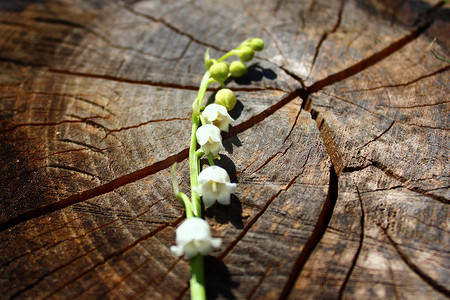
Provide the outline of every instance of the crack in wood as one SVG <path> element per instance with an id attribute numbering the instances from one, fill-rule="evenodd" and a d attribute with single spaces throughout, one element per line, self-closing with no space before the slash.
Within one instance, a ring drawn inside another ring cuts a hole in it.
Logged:
<path id="1" fill-rule="evenodd" d="M 369 194 L 374 192 L 385 191 L 389 191 L 399 189 L 404 189 L 405 187 L 405 186 L 401 184 L 402 185 L 396 185 L 391 187 L 385 188 L 379 188 L 363 191 L 359 193 L 361 194 Z"/>
<path id="2" fill-rule="evenodd" d="M 224 134 L 224 139 L 230 138 L 252 127 L 256 124 L 261 122 L 267 118 L 293 100 L 298 97 L 302 97 L 304 94 L 304 89 L 297 89 L 287 94 L 279 101 L 265 110 L 260 113 L 237 125 L 232 127 L 228 133 Z"/>
<path id="3" fill-rule="evenodd" d="M 110 46 L 114 48 L 126 51 L 133 52 L 145 56 L 153 57 L 154 58 L 169 61 L 179 61 L 185 54 L 192 41 L 189 41 L 185 48 L 182 52 L 178 57 L 171 58 L 146 52 L 130 47 L 122 46 L 115 43 L 108 38 L 92 28 L 92 27 L 87 26 L 70 21 L 61 19 L 56 19 L 37 17 L 34 21 L 46 23 L 66 26 L 75 28 L 80 29 L 92 34 L 100 39 Z M 56 40 L 57 42 L 61 42 L 60 40 Z M 74 46 L 79 46 L 78 44 Z"/>
<path id="4" fill-rule="evenodd" d="M 341 23 L 342 17 L 343 12 L 345 4 L 345 0 L 341 0 L 340 3 L 340 7 L 338 12 L 338 16 L 336 22 L 331 30 L 327 31 L 324 32 L 319 40 L 318 44 L 317 44 L 313 58 L 308 76 L 311 74 L 316 62 L 321 47 L 329 35 L 335 33 L 338 29 Z"/>
<path id="5" fill-rule="evenodd" d="M 199 86 L 184 85 L 148 80 L 141 80 L 129 78 L 119 77 L 110 75 L 93 73 L 83 72 L 79 72 L 48 67 L 41 65 L 33 63 L 27 63 L 20 61 L 8 58 L 0 57 L 0 61 L 7 62 L 22 66 L 29 67 L 33 67 L 41 69 L 47 71 L 51 73 L 61 74 L 71 76 L 75 76 L 120 82 L 122 83 L 138 85 L 142 85 L 181 90 L 197 91 Z M 288 92 L 285 90 L 280 88 L 270 87 L 256 88 L 258 87 L 235 87 L 232 91 L 241 92 L 253 92 L 266 91 L 270 90 L 273 91 Z M 220 89 L 220 87 L 209 87 L 206 91 L 216 91 Z"/>
<path id="6" fill-rule="evenodd" d="M 320 91 L 320 93 L 334 98 L 338 100 L 344 101 L 344 102 L 355 106 L 362 109 L 371 114 L 376 116 L 381 117 L 385 119 L 388 119 L 385 114 L 383 114 L 369 110 L 369 109 L 357 103 L 355 103 L 345 98 L 332 93 L 328 93 L 326 92 Z"/>
<path id="7" fill-rule="evenodd" d="M 263 168 L 271 161 L 277 156 L 283 152 L 281 151 L 277 151 L 276 153 L 272 155 L 264 162 L 257 168 L 252 172 L 248 175 L 252 175 L 257 172 L 261 169 Z"/>
<path id="8" fill-rule="evenodd" d="M 401 250 L 399 245 L 394 241 L 388 232 L 387 229 L 380 226 L 380 228 L 387 238 L 390 243 L 396 251 L 399 256 L 407 266 L 425 282 L 430 286 L 436 291 L 442 294 L 447 297 L 450 297 L 450 290 L 445 286 L 441 284 L 429 276 L 410 260 L 408 256 Z"/>
<path id="9" fill-rule="evenodd" d="M 411 126 L 423 128 L 435 130 L 449 131 L 450 130 L 450 126 L 449 128 L 437 126 L 432 126 L 428 125 L 416 124 L 410 123 L 398 122 L 407 126 Z"/>
<path id="10" fill-rule="evenodd" d="M 153 123 L 165 122 L 180 121 L 190 120 L 190 118 L 183 118 L 173 117 L 175 118 L 158 119 L 154 119 L 150 120 L 134 125 L 132 125 L 115 129 L 108 129 L 108 131 L 105 137 L 106 138 L 109 134 L 123 131 L 125 130 L 136 129 L 147 125 Z"/>
<path id="11" fill-rule="evenodd" d="M 380 106 L 383 106 L 388 108 L 401 109 L 413 109 L 427 107 L 437 106 L 450 103 L 450 101 L 439 101 L 441 102 L 430 103 L 413 105 L 409 106 L 393 106 L 385 105 L 381 104 Z"/>
<path id="12" fill-rule="evenodd" d="M 252 298 L 254 294 L 261 285 L 266 277 L 271 274 L 273 263 L 273 259 L 270 264 L 267 267 L 265 271 L 261 277 L 259 279 L 256 284 L 250 291 L 246 296 L 246 299 L 250 299 Z M 271 253 L 272 249 L 271 249 L 268 254 L 268 255 Z"/>
<path id="13" fill-rule="evenodd" d="M 84 175 L 95 178 L 101 182 L 102 181 L 100 177 L 87 171 L 78 169 L 78 168 L 71 166 L 61 165 L 55 164 L 51 164 L 47 166 L 44 167 L 47 168 L 51 168 L 64 170 L 66 171 L 78 173 Z"/>
<path id="14" fill-rule="evenodd" d="M 282 50 L 281 49 L 276 38 L 272 33 L 271 31 L 267 29 L 264 22 L 260 22 L 262 20 L 253 13 L 254 9 L 253 5 L 249 10 L 248 6 L 247 6 L 244 1 L 241 1 L 241 5 L 243 6 L 244 10 L 248 16 L 252 19 L 255 24 L 258 24 L 264 34 L 266 34 L 270 39 L 272 43 L 271 43 L 275 48 L 282 59 L 284 64 L 285 62 L 286 64 L 286 60 Z M 263 59 L 257 55 L 256 56 L 258 59 L 267 61 L 269 60 Z M 281 3 L 279 1 L 279 3 L 277 5 Z M 269 42 L 266 43 L 269 44 Z M 285 0 L 280 0 L 283 1 Z"/>
<path id="15" fill-rule="evenodd" d="M 426 30 L 430 27 L 433 21 L 429 21 L 427 22 L 405 36 L 381 50 L 364 59 L 353 65 L 343 70 L 336 73 L 330 75 L 325 78 L 314 83 L 306 89 L 307 94 L 312 94 L 324 88 L 325 87 L 348 78 L 362 71 L 375 64 L 396 52 L 414 40 L 422 34 Z"/>
<path id="16" fill-rule="evenodd" d="M 64 199 L 27 211 L 12 218 L 0 224 L 0 232 L 32 219 L 37 218 L 62 209 L 74 204 L 82 202 L 92 198 L 112 191 L 123 186 L 131 183 L 167 168 L 171 166 L 175 162 L 180 162 L 187 158 L 189 149 L 186 148 L 178 153 L 158 162 L 128 174 L 122 176 L 102 185 L 96 187 L 76 194 Z M 242 132 L 250 128 L 256 124 L 262 121 L 297 97 L 303 94 L 304 90 L 298 89 L 289 93 L 278 102 L 259 114 L 252 117 L 248 120 L 238 125 L 231 128 L 229 133 L 224 135 L 224 139 L 230 138 L 237 134 Z"/>
<path id="17" fill-rule="evenodd" d="M 104 74 L 100 74 L 83 72 L 78 72 L 74 71 L 57 69 L 53 68 L 46 68 L 49 72 L 59 74 L 69 75 L 74 76 L 91 78 L 107 80 L 111 81 L 115 81 L 123 83 L 141 85 L 145 85 L 159 87 L 186 90 L 197 91 L 199 87 L 195 86 L 183 85 L 171 83 L 167 83 L 156 81 L 146 80 L 142 80 L 126 78 L 113 76 Z"/>
<path id="18" fill-rule="evenodd" d="M 63 120 L 55 122 L 37 123 L 27 123 L 17 124 L 9 128 L 0 131 L 0 134 L 2 134 L 13 131 L 19 128 L 26 127 L 41 127 L 56 126 L 64 124 L 77 123 L 84 123 L 95 127 L 99 126 L 101 127 L 103 126 L 91 120 L 94 119 L 100 119 L 98 118 L 104 119 L 103 117 L 97 116 L 93 116 L 95 117 L 90 117 L 80 118 L 77 120 Z"/>
<path id="19" fill-rule="evenodd" d="M 317 0 L 312 0 L 309 7 L 308 8 L 308 13 L 312 14 L 314 12 L 316 4 L 317 4 Z"/>
<path id="20" fill-rule="evenodd" d="M 153 206 L 157 204 L 161 201 L 165 200 L 169 197 L 165 197 L 156 201 L 149 206 L 142 212 L 134 216 L 125 218 L 120 216 L 119 214 L 116 214 L 117 218 L 114 219 L 99 226 L 85 231 L 80 235 L 75 235 L 72 237 L 67 239 L 63 239 L 51 245 L 46 245 L 44 244 L 40 247 L 32 249 L 33 253 L 40 249 L 45 248 L 48 250 L 54 248 L 62 243 L 72 241 L 78 240 L 86 236 L 91 233 L 113 224 L 119 220 L 125 220 L 127 221 L 121 224 L 123 226 L 135 221 L 140 221 L 137 219 L 150 211 Z M 22 290 L 28 290 L 39 284 L 42 280 L 61 269 L 69 265 L 82 257 L 86 256 L 87 252 L 66 263 L 50 272 L 43 275 L 35 282 L 27 286 L 28 287 Z M 17 260 L 31 254 L 27 252 L 5 263 L 0 267 L 4 269 L 12 263 Z M 106 244 L 104 243 L 100 245 L 91 250 L 97 249 Z M 68 225 L 64 225 L 56 229 L 57 230 L 64 228 Z M 102 214 L 105 216 L 110 216 L 110 214 Z M 91 213 L 92 211 L 85 210 Z M 73 222 L 76 219 L 70 221 Z M 45 233 L 49 235 L 49 232 Z M 77 219 L 82 217 L 78 217 Z M 20 294 L 19 292 L 16 293 Z"/>
<path id="21" fill-rule="evenodd" d="M 282 143 L 283 144 L 288 140 L 296 125 L 297 125 L 298 119 L 301 113 L 302 109 L 300 107 L 299 111 L 298 111 L 293 124 L 290 129 L 287 135 L 284 139 Z"/>
<path id="22" fill-rule="evenodd" d="M 405 188 L 409 190 L 420 194 L 424 196 L 435 200 L 444 204 L 450 204 L 450 200 L 442 196 L 431 193 L 428 191 L 420 187 L 416 186 L 413 185 L 410 181 L 410 180 L 400 175 L 395 173 L 386 166 L 378 161 L 372 159 L 371 164 L 371 165 L 379 169 L 384 172 L 384 173 L 390 177 L 395 179 L 403 184 Z"/>
<path id="23" fill-rule="evenodd" d="M 443 7 L 446 3 L 446 1 L 440 1 L 434 5 L 428 9 L 428 10 L 423 13 L 419 15 L 413 23 L 413 26 L 417 26 L 422 23 L 428 22 L 430 20 L 435 17 L 436 14 L 442 6 Z"/>
<path id="24" fill-rule="evenodd" d="M 347 286 L 360 255 L 364 243 L 365 229 L 365 211 L 363 203 L 359 189 L 357 185 L 355 183 L 355 186 L 360 206 L 361 215 L 360 220 L 360 237 L 358 247 L 356 252 L 354 256 L 350 267 L 340 288 L 338 294 L 338 298 L 339 300 L 343 298 L 344 292 L 347 287 Z"/>
<path id="25" fill-rule="evenodd" d="M 95 151 L 89 148 L 83 148 L 69 149 L 55 152 L 48 154 L 48 155 L 36 158 L 33 158 L 32 161 L 37 161 L 46 159 L 52 156 L 58 155 L 66 153 L 70 153 L 84 151 L 91 151 L 105 155 L 103 152 L 104 151 L 118 148 L 123 146 L 114 146 L 110 147 L 104 148 L 98 150 L 97 152 L 95 149 Z"/>
<path id="26" fill-rule="evenodd" d="M 120 256 L 145 241 L 151 238 L 163 230 L 168 227 L 175 227 L 183 221 L 184 217 L 180 217 L 170 224 L 171 223 L 164 224 L 147 234 L 137 239 L 127 246 L 121 249 L 104 256 L 102 260 L 96 263 L 92 266 L 86 270 L 80 273 L 76 277 L 65 283 L 52 292 L 52 293 L 46 296 L 49 298 L 56 294 L 63 289 L 76 281 L 96 268 L 106 263 L 112 259 Z"/>
<path id="27" fill-rule="evenodd" d="M 286 67 L 282 66 L 278 66 L 277 64 L 277 68 L 278 67 L 295 80 L 298 81 L 303 89 L 306 90 L 306 86 L 303 79 L 299 76 L 289 70 Z"/>
<path id="28" fill-rule="evenodd" d="M 330 167 L 330 174 L 328 194 L 318 218 L 317 222 L 310 236 L 306 242 L 294 263 L 281 293 L 279 299 L 287 299 L 291 293 L 297 280 L 310 256 L 316 247 L 320 242 L 327 229 L 330 220 L 333 214 L 334 209 L 338 196 L 339 177 L 335 171 L 333 164 Z"/>
<path id="29" fill-rule="evenodd" d="M 285 187 L 280 189 L 277 193 L 270 198 L 260 209 L 256 215 L 252 218 L 242 230 L 239 234 L 232 242 L 216 259 L 218 262 L 223 260 L 246 234 L 263 214 L 264 214 L 273 201 L 283 192 L 287 191 L 294 183 L 298 177 L 302 175 L 304 171 L 304 168 L 308 162 L 311 151 L 310 149 L 303 165 L 300 167 L 301 171 L 291 179 Z"/>
<path id="30" fill-rule="evenodd" d="M 263 163 L 253 171 L 248 175 L 250 175 L 254 174 L 265 166 L 271 161 L 278 155 L 281 154 L 281 156 L 284 156 L 288 150 L 292 147 L 293 143 L 292 143 L 283 151 L 278 151 L 274 154 L 272 155 Z M 256 160 L 254 160 L 248 165 L 239 171 L 236 172 L 235 175 L 236 176 L 240 174 L 245 172 L 248 168 L 256 162 Z"/>
<path id="31" fill-rule="evenodd" d="M 256 222 L 265 212 L 273 201 L 278 197 L 281 192 L 287 191 L 302 174 L 311 154 L 311 148 L 301 168 L 301 172 L 288 182 L 286 186 L 282 188 L 262 206 L 251 205 L 244 203 L 248 206 L 259 210 L 257 214 L 249 221 L 245 227 L 241 232 L 232 242 L 216 259 L 214 264 L 216 264 L 224 259 L 252 227 Z M 250 294 L 254 293 L 262 282 L 264 278 L 268 274 L 264 274 L 260 279 L 258 283 L 252 290 Z M 184 296 L 188 289 L 187 286 L 180 294 L 176 299 L 180 299 Z M 284 212 L 280 214 L 282 214 L 285 219 L 287 217 Z M 268 252 L 270 253 L 273 248 Z M 247 298 L 251 298 L 248 295 Z M 254 275 L 259 275 L 258 273 Z"/>
<path id="32" fill-rule="evenodd" d="M 346 166 L 342 169 L 341 173 L 348 173 L 361 171 L 365 169 L 370 166 L 372 166 L 372 163 L 369 163 L 369 164 L 358 166 Z"/>
<path id="33" fill-rule="evenodd" d="M 352 93 L 359 92 L 374 91 L 374 90 L 390 88 L 405 87 L 418 82 L 427 78 L 432 77 L 441 73 L 443 73 L 449 70 L 450 69 L 450 65 L 446 65 L 448 66 L 439 69 L 431 73 L 424 75 L 421 76 L 413 80 L 403 83 L 384 85 L 368 88 L 364 89 L 352 90 L 343 90 L 340 92 L 345 93 Z M 399 106 L 401 107 L 392 107 L 395 108 L 413 108 L 417 106 L 409 107 L 403 107 Z M 417 107 L 420 107 L 428 105 L 426 104 L 422 105 L 418 105 Z M 447 101 L 448 102 L 443 102 L 445 103 L 449 102 Z"/>
<path id="34" fill-rule="evenodd" d="M 360 150 L 370 144 L 376 141 L 377 140 L 386 133 L 392 128 L 395 122 L 395 120 L 393 120 L 389 126 L 381 133 L 377 136 L 371 140 L 367 142 L 363 145 L 357 148 L 356 149 L 356 150 Z"/>
<path id="35" fill-rule="evenodd" d="M 123 282 L 125 282 L 126 278 L 134 274 L 136 274 L 135 272 L 141 268 L 154 258 L 153 257 L 149 257 L 140 264 L 134 268 L 125 276 L 117 283 L 110 288 L 109 288 L 107 293 L 105 293 L 105 295 L 109 293 Z M 134 219 L 136 219 L 141 216 L 148 212 L 152 206 L 153 206 L 159 202 L 168 198 L 169 197 L 165 197 L 161 199 L 160 199 L 154 203 L 145 211 L 136 216 L 132 219 L 122 225 L 125 225 L 129 223 Z M 165 278 L 171 271 L 182 258 L 178 258 L 167 270 L 167 271 L 164 277 Z M 155 280 L 151 280 L 143 289 L 140 290 L 144 291 L 148 287 L 150 283 L 154 281 Z M 116 219 L 109 223 L 113 223 L 117 221 L 117 219 Z M 140 293 L 139 292 L 134 295 L 140 295 Z M 100 298 L 103 295 L 99 295 Z"/>
<path id="36" fill-rule="evenodd" d="M 57 139 L 58 142 L 73 144 L 82 146 L 95 152 L 100 153 L 101 153 L 102 149 L 99 148 L 89 144 L 83 142 L 71 140 L 72 139 Z M 117 147 L 122 147 L 120 146 L 114 146 Z"/>
<path id="37" fill-rule="evenodd" d="M 145 13 L 138 12 L 128 5 L 124 5 L 123 8 L 124 8 L 128 11 L 137 16 L 140 16 L 153 22 L 162 24 L 171 30 L 178 34 L 186 37 L 192 41 L 200 45 L 208 47 L 218 51 L 225 52 L 227 52 L 227 50 L 222 49 L 214 45 L 200 40 L 188 33 L 187 33 L 176 27 L 171 24 L 163 19 L 161 19 L 157 18 Z"/>
<path id="38" fill-rule="evenodd" d="M 339 146 L 334 136 L 335 135 L 334 131 L 330 128 L 328 124 L 319 112 L 311 108 L 311 114 L 312 118 L 316 121 L 316 124 L 320 134 L 320 136 L 324 144 L 328 154 L 331 160 L 336 173 L 339 176 L 345 167 L 345 165 L 342 152 L 340 151 Z"/>
<path id="39" fill-rule="evenodd" d="M 284 3 L 286 1 L 284 0 L 278 0 L 273 10 L 274 14 L 276 14 Z"/>
<path id="40" fill-rule="evenodd" d="M 178 153 L 168 157 L 165 159 L 143 168 L 115 179 L 109 182 L 73 195 L 67 198 L 39 207 L 27 211 L 18 215 L 14 216 L 7 221 L 0 224 L 0 232 L 8 229 L 19 224 L 51 213 L 62 209 L 77 203 L 83 202 L 87 200 L 112 191 L 125 185 L 129 184 L 170 167 L 173 163 L 182 161 L 187 158 L 189 149 L 184 149 Z"/>
<path id="41" fill-rule="evenodd" d="M 95 102 L 76 94 L 60 93 L 37 92 L 36 92 L 32 91 L 34 92 L 28 92 L 20 94 L 16 94 L 8 98 L 16 99 L 20 97 L 32 95 L 37 95 L 50 96 L 65 97 L 73 99 L 77 101 L 80 101 L 96 107 L 107 112 L 107 113 L 111 115 L 116 116 L 116 114 L 107 108 L 106 109 L 106 105 L 101 105 Z M 8 97 L 3 97 L 3 99 L 7 98 Z M 44 110 L 48 112 L 48 109 Z M 23 112 L 25 111 L 24 109 Z"/>

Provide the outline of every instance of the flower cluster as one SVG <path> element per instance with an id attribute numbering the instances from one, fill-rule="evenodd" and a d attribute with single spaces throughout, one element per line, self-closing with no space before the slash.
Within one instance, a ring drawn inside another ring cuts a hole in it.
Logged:
<path id="1" fill-rule="evenodd" d="M 225 88 L 225 83 L 229 77 L 241 77 L 247 73 L 247 68 L 245 64 L 253 58 L 256 51 L 261 51 L 264 47 L 264 42 L 259 38 L 253 38 L 245 41 L 236 48 L 230 51 L 217 60 L 210 58 L 208 48 L 204 56 L 206 72 L 203 78 L 196 98 L 193 103 L 191 144 L 189 154 L 189 164 L 191 184 L 191 199 L 185 194 L 179 190 L 175 174 L 175 164 L 172 170 L 172 182 L 176 196 L 185 208 L 187 219 L 176 229 L 176 245 L 171 247 L 171 251 L 178 256 L 183 256 L 191 261 L 191 297 L 199 296 L 198 287 L 205 284 L 197 281 L 202 278 L 201 257 L 210 253 L 212 249 L 220 246 L 222 240 L 212 237 L 208 223 L 201 218 L 202 212 L 202 205 L 206 209 L 218 202 L 223 205 L 229 205 L 231 195 L 236 189 L 236 183 L 231 183 L 228 173 L 222 168 L 215 165 L 214 159 L 220 159 L 219 153 L 223 150 L 221 131 L 227 132 L 234 121 L 228 112 L 234 109 L 237 100 L 235 94 L 229 89 Z M 221 89 L 215 94 L 215 103 L 203 107 L 202 103 L 210 83 L 220 83 Z M 200 171 L 200 160 L 202 156 L 207 156 L 209 166 Z M 240 60 L 234 60 L 229 64 L 225 60 L 232 56 L 237 56 Z"/>

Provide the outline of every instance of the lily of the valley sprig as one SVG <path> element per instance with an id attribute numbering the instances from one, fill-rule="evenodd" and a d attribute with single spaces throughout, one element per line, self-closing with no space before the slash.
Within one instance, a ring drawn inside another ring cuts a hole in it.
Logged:
<path id="1" fill-rule="evenodd" d="M 175 173 L 175 164 L 172 168 L 172 183 L 175 195 L 184 207 L 186 212 L 186 220 L 176 229 L 176 245 L 171 247 L 171 251 L 176 255 L 190 260 L 191 273 L 190 286 L 192 299 L 206 299 L 205 280 L 203 265 L 203 256 L 209 254 L 215 248 L 219 248 L 222 239 L 212 238 L 210 228 L 207 222 L 202 219 L 202 207 L 206 209 L 217 202 L 222 205 L 229 205 L 231 196 L 236 189 L 236 183 L 231 183 L 228 173 L 222 168 L 215 165 L 214 159 L 221 159 L 219 154 L 223 149 L 221 131 L 228 132 L 230 124 L 234 121 L 228 112 L 234 108 L 236 103 L 236 97 L 230 89 L 225 88 L 225 82 L 230 77 L 241 77 L 247 73 L 247 68 L 244 62 L 248 62 L 254 57 L 255 51 L 261 51 L 264 47 L 264 42 L 259 38 L 253 38 L 245 41 L 236 48 L 228 52 L 220 58 L 216 60 L 210 57 L 208 48 L 204 56 L 206 71 L 201 82 L 197 96 L 193 103 L 191 140 L 189 154 L 190 183 L 191 187 L 191 198 L 179 190 L 178 183 Z M 206 106 L 202 106 L 208 86 L 213 83 L 220 83 L 221 89 L 215 94 L 215 103 Z M 200 158 L 206 156 L 209 166 L 201 170 Z M 229 64 L 224 60 L 236 55 L 240 60 L 234 60 Z"/>

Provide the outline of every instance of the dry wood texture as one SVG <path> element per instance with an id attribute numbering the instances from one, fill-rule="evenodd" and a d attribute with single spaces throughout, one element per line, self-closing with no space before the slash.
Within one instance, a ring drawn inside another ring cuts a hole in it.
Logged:
<path id="1" fill-rule="evenodd" d="M 1 299 L 158 299 L 188 299 L 189 264 L 171 254 L 175 228 L 183 219 L 183 210 L 172 194 L 169 167 L 177 160 L 182 190 L 188 190 L 187 149 L 190 135 L 190 107 L 204 71 L 203 54 L 208 46 L 214 58 L 249 37 L 262 37 L 267 44 L 244 79 L 228 83 L 240 100 L 233 114 L 236 124 L 224 139 L 226 150 L 221 163 L 239 185 L 230 207 L 217 205 L 205 211 L 214 236 L 223 238 L 223 246 L 207 258 L 208 293 L 210 298 L 295 299 L 444 299 L 450 297 L 449 178 L 449 64 L 434 58 L 427 49 L 433 37 L 439 38 L 435 48 L 442 56 L 450 57 L 449 5 L 434 1 L 205 1 L 5 0 L 0 2 L 0 283 Z"/>

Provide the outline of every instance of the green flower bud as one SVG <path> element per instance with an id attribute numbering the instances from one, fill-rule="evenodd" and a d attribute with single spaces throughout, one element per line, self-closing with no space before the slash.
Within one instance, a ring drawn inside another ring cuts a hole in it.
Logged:
<path id="1" fill-rule="evenodd" d="M 243 61 L 243 62 L 247 62 L 251 60 L 254 56 L 254 51 L 251 47 L 247 46 L 243 46 L 239 51 L 239 53 L 238 55 L 239 59 Z"/>
<path id="2" fill-rule="evenodd" d="M 215 103 L 223 106 L 229 111 L 231 110 L 235 107 L 236 103 L 236 97 L 233 92 L 229 89 L 221 89 L 216 93 L 215 98 Z"/>
<path id="3" fill-rule="evenodd" d="M 261 39 L 259 38 L 255 38 L 251 40 L 250 45 L 252 49 L 256 51 L 259 51 L 263 50 L 264 46 L 264 41 Z"/>
<path id="4" fill-rule="evenodd" d="M 210 74 L 213 79 L 221 83 L 223 83 L 228 77 L 229 72 L 227 63 L 221 62 L 219 63 L 214 63 L 210 68 Z"/>
<path id="5" fill-rule="evenodd" d="M 232 62 L 229 68 L 232 77 L 240 77 L 244 75 L 247 71 L 245 64 L 240 61 L 237 60 Z"/>

